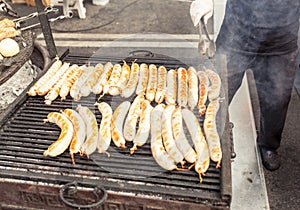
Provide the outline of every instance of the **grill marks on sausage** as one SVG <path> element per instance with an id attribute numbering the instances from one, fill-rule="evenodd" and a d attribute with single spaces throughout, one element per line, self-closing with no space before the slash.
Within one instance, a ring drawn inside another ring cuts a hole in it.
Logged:
<path id="1" fill-rule="evenodd" d="M 70 143 L 72 139 L 74 130 L 71 122 L 67 117 L 57 112 L 50 112 L 44 122 L 49 122 L 54 123 L 61 128 L 61 132 L 60 135 L 56 141 L 49 146 L 47 150 L 43 153 L 44 156 L 48 156 L 55 157 L 61 154 L 68 148 Z"/>
<path id="2" fill-rule="evenodd" d="M 40 88 L 49 80 L 53 77 L 58 70 L 62 65 L 62 61 L 61 61 L 58 59 L 55 60 L 55 61 L 50 67 L 44 75 L 31 87 L 27 93 L 30 96 L 36 96 L 38 93 Z"/>

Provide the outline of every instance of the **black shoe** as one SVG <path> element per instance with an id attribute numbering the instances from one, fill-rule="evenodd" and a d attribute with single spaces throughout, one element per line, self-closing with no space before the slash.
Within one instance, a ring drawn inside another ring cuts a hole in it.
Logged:
<path id="1" fill-rule="evenodd" d="M 272 171 L 277 170 L 280 166 L 280 158 L 276 150 L 269 149 L 264 147 L 259 147 L 262 160 L 262 162 L 264 166 L 267 170 Z"/>

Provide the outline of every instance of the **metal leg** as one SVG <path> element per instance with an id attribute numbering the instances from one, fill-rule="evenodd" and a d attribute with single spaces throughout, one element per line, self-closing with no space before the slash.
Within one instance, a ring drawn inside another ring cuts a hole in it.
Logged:
<path id="1" fill-rule="evenodd" d="M 86 17 L 86 9 L 83 4 L 83 0 L 76 0 L 74 7 L 76 9 L 77 9 L 79 16 L 81 19 L 85 19 Z"/>
<path id="2" fill-rule="evenodd" d="M 64 0 L 63 3 L 63 14 L 66 16 L 68 16 L 69 8 L 69 4 L 70 4 L 69 0 Z"/>

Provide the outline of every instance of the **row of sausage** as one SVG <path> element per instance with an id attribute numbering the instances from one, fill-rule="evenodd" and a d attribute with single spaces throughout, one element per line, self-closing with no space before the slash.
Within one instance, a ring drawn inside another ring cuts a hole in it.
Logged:
<path id="1" fill-rule="evenodd" d="M 133 142 L 133 147 L 129 149 L 132 155 L 137 149 L 145 144 L 150 138 L 151 151 L 155 161 L 163 168 L 167 170 L 182 170 L 186 161 L 195 166 L 195 170 L 199 175 L 201 181 L 210 164 L 210 159 L 217 163 L 217 167 L 220 167 L 222 156 L 220 140 L 217 130 L 216 123 L 216 117 L 219 107 L 219 98 L 210 101 L 208 106 L 203 125 L 203 132 L 198 120 L 194 113 L 188 109 L 173 104 L 167 105 L 163 103 L 154 106 L 142 95 L 137 95 L 132 103 L 129 101 L 122 101 L 114 111 L 107 102 L 95 103 L 101 114 L 101 121 L 98 126 L 96 116 L 87 106 L 78 105 L 76 110 L 70 109 L 66 109 L 60 112 L 51 112 L 44 121 L 54 123 L 62 129 L 59 138 L 49 146 L 43 155 L 54 157 L 60 155 L 68 148 L 74 165 L 75 163 L 74 154 L 79 153 L 88 157 L 97 150 L 100 153 L 105 153 L 109 155 L 107 151 L 110 146 L 112 141 L 116 147 L 122 148 L 126 148 L 126 142 Z M 186 132 L 190 134 L 193 144 L 192 146 L 187 139 Z M 183 122 L 184 122 L 188 130 L 184 132 Z M 183 167 L 177 167 L 179 163 Z"/>
<path id="2" fill-rule="evenodd" d="M 113 64 L 108 61 L 104 66 L 101 62 L 94 66 L 88 66 L 84 65 L 80 66 L 56 60 L 46 73 L 29 89 L 28 94 L 30 96 L 40 95 L 45 97 L 45 103 L 50 105 L 59 95 L 63 101 L 69 93 L 75 101 L 79 101 L 81 97 L 87 96 L 91 93 L 100 95 L 99 99 L 106 94 L 114 96 L 119 95 L 125 98 L 135 95 L 144 95 L 147 100 L 155 102 L 158 104 L 164 102 L 168 105 L 175 104 L 181 107 L 188 107 L 192 110 L 197 106 L 201 115 L 205 113 L 206 106 L 205 106 L 207 98 L 211 100 L 215 99 L 220 96 L 221 80 L 217 73 L 208 69 L 204 71 L 197 71 L 192 66 L 187 69 L 181 67 L 175 70 L 173 69 L 168 70 L 163 66 L 158 67 L 153 64 L 149 64 L 144 63 L 140 64 L 133 62 L 130 67 L 124 60 L 123 65 L 119 64 Z"/>

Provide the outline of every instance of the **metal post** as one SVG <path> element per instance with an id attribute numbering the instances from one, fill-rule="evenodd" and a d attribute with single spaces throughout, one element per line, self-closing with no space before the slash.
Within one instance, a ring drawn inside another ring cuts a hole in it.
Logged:
<path id="1" fill-rule="evenodd" d="M 44 7 L 42 1 L 43 0 L 35 0 L 36 4 L 37 12 L 38 10 L 39 15 L 38 15 L 44 37 L 49 54 L 50 58 L 53 59 L 57 54 L 56 48 L 53 37 L 51 28 L 49 23 L 48 20 L 47 14 L 44 11 Z"/>

